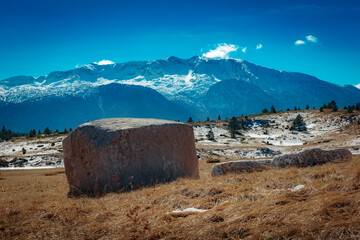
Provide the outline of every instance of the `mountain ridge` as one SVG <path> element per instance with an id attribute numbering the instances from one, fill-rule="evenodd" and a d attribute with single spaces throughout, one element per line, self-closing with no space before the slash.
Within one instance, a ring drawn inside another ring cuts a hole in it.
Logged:
<path id="1" fill-rule="evenodd" d="M 93 95 L 98 87 L 117 84 L 142 87 L 152 89 L 164 96 L 166 100 L 179 105 L 184 109 L 177 119 L 184 121 L 191 115 L 195 120 L 209 117 L 213 119 L 220 115 L 226 117 L 237 115 L 258 113 L 264 108 L 269 108 L 273 105 L 279 110 L 291 109 L 295 106 L 303 108 L 308 104 L 312 107 L 318 107 L 335 99 L 340 107 L 358 102 L 360 98 L 360 89 L 350 85 L 340 85 L 329 83 L 307 74 L 277 70 L 260 66 L 241 59 L 214 59 L 197 56 L 187 59 L 173 57 L 150 61 L 134 61 L 122 63 L 113 63 L 109 61 L 100 61 L 108 64 L 93 63 L 65 71 L 54 71 L 48 74 L 37 77 L 25 76 L 17 76 L 5 79 L 0 81 L 0 107 L 6 103 L 20 104 L 29 100 L 40 101 L 44 98 L 55 99 L 66 97 L 80 97 L 85 98 Z M 141 112 L 137 112 L 136 117 L 141 117 Z M 166 119 L 175 120 L 165 114 Z M 114 92 L 114 99 L 119 100 Z"/>

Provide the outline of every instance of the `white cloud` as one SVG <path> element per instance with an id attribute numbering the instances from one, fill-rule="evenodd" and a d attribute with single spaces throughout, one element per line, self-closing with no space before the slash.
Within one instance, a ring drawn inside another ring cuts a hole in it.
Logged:
<path id="1" fill-rule="evenodd" d="M 262 48 L 263 47 L 262 44 L 258 44 L 256 47 L 257 50 Z"/>
<path id="2" fill-rule="evenodd" d="M 305 42 L 301 40 L 297 40 L 295 43 L 295 45 L 302 45 L 307 44 Z"/>
<path id="3" fill-rule="evenodd" d="M 223 43 L 222 44 L 218 44 L 218 47 L 215 49 L 211 50 L 208 52 L 203 54 L 203 57 L 212 58 L 226 58 L 230 57 L 227 55 L 231 52 L 237 51 L 238 48 L 239 47 L 233 44 L 229 44 Z"/>
<path id="4" fill-rule="evenodd" d="M 244 47 L 244 49 L 243 47 L 241 51 L 244 53 L 246 53 L 247 47 Z"/>
<path id="5" fill-rule="evenodd" d="M 318 41 L 317 37 L 316 37 L 312 35 L 307 35 L 309 36 L 306 36 L 307 41 L 317 43 L 315 42 L 319 42 Z"/>
<path id="6" fill-rule="evenodd" d="M 101 65 L 108 65 L 115 64 L 115 63 L 109 60 L 102 60 L 98 62 L 94 62 L 94 64 Z"/>

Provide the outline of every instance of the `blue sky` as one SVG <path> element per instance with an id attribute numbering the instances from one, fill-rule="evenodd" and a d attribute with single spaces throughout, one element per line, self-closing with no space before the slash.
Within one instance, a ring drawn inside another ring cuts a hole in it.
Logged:
<path id="1" fill-rule="evenodd" d="M 255 1 L 214 1 L 210 0 L 204 1 L 170 1 L 112 1 L 108 0 L 96 1 L 57 0 L 41 1 L 10 0 L 1 2 L 0 9 L 0 79 L 17 75 L 40 76 L 56 70 L 68 70 L 77 66 L 106 59 L 116 62 L 159 59 L 175 56 L 183 58 L 206 54 L 220 46 L 225 46 L 225 55 L 206 55 L 240 58 L 267 67 L 310 74 L 327 81 L 340 84 L 360 84 L 360 1 L 321 1 L 290 0 L 284 1 L 269 0 Z M 295 45 L 299 39 L 303 44 Z"/>

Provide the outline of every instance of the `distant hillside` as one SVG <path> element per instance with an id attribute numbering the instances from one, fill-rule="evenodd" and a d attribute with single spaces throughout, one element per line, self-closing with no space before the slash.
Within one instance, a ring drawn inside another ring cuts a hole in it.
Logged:
<path id="1" fill-rule="evenodd" d="M 15 103 L 0 102 L 0 114 L 1 124 L 10 129 L 20 132 L 27 132 L 31 129 L 41 129 L 41 132 L 47 126 L 53 130 L 57 129 L 62 130 L 70 127 L 75 128 L 79 125 L 87 121 L 91 121 L 97 119 L 113 117 L 132 117 L 159 118 L 173 120 L 179 119 L 183 120 L 190 114 L 183 107 L 171 102 L 155 91 L 146 87 L 117 84 L 111 84 L 100 86 L 93 89 L 92 92 L 85 96 L 73 96 L 69 95 L 61 96 L 49 96 L 42 98 Z"/>

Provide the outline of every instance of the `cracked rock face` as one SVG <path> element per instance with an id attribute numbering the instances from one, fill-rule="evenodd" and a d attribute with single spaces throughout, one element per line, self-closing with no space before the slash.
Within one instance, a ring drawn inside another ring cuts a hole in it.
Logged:
<path id="1" fill-rule="evenodd" d="M 63 141 L 65 168 L 71 195 L 92 194 L 101 194 L 106 192 L 131 190 L 137 187 L 151 185 L 155 183 L 172 181 L 179 177 L 199 178 L 199 174 L 193 130 L 191 126 L 181 123 L 156 119 L 118 118 L 111 118 L 88 122 L 79 126 L 76 130 Z"/>

